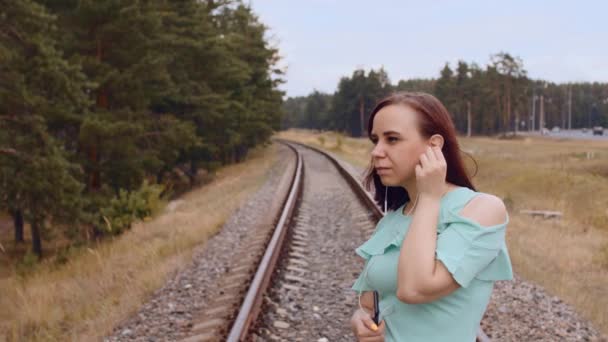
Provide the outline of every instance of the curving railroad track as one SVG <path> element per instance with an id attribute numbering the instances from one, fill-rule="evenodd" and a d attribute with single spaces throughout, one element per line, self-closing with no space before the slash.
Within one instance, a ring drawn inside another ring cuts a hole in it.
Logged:
<path id="1" fill-rule="evenodd" d="M 296 166 L 289 172 L 291 179 L 281 181 L 277 194 L 284 197 L 280 208 L 269 208 L 268 214 L 273 218 L 273 225 L 255 227 L 247 244 L 234 258 L 234 264 L 221 280 L 213 300 L 198 317 L 192 327 L 191 336 L 181 340 L 185 342 L 204 341 L 250 341 L 254 340 L 317 341 L 353 340 L 348 321 L 354 309 L 355 298 L 350 288 L 357 270 L 361 270 L 361 265 L 346 266 L 342 261 L 352 256 L 355 245 L 371 235 L 377 222 L 384 214 L 346 166 L 323 151 L 293 142 L 277 140 L 291 149 L 296 154 Z M 316 204 L 328 202 L 322 195 L 340 193 L 343 198 L 326 212 Z M 304 174 L 304 158 L 308 162 L 326 165 L 315 165 L 326 173 L 321 174 Z M 490 341 L 480 328 L 477 341 Z M 341 241 L 351 241 L 348 249 L 341 246 Z M 335 249 L 340 249 L 343 256 L 336 255 Z M 331 222 L 317 222 L 321 217 Z M 311 301 L 304 298 L 312 298 L 315 305 L 309 305 Z"/>
<path id="2" fill-rule="evenodd" d="M 354 253 L 355 248 L 368 238 L 382 214 L 366 192 L 359 187 L 361 171 L 323 152 L 291 142 L 280 141 L 277 161 L 270 171 L 266 183 L 241 207 L 236 211 L 217 234 L 209 239 L 205 246 L 195 251 L 191 263 L 179 271 L 141 307 L 139 311 L 115 327 L 111 335 L 104 338 L 106 342 L 129 341 L 318 341 L 354 341 L 348 320 L 357 306 L 357 298 L 351 286 L 363 267 L 363 260 Z M 604 336 L 567 304 L 546 292 L 540 287 L 516 276 L 513 281 L 497 282 L 490 303 L 481 324 L 485 332 L 495 341 L 608 341 Z M 489 340 L 480 328 L 477 341 Z"/>

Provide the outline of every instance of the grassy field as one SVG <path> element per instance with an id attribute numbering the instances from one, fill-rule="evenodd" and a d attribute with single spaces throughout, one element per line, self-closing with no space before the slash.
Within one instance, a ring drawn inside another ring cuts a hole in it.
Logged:
<path id="1" fill-rule="evenodd" d="M 515 272 L 524 278 L 542 285 L 551 293 L 571 304 L 585 317 L 591 320 L 604 334 L 608 334 L 608 142 L 521 138 L 505 140 L 479 137 L 469 138 L 460 138 L 461 149 L 471 155 L 478 164 L 478 171 L 473 181 L 478 190 L 500 196 L 508 207 L 511 221 L 507 231 L 507 242 Z M 279 133 L 282 138 L 291 139 L 321 147 L 338 154 L 345 160 L 361 167 L 368 166 L 372 144 L 367 139 L 353 139 L 332 132 L 318 133 L 296 130 Z M 524 209 L 551 210 L 561 211 L 564 216 L 561 220 L 534 218 L 519 212 Z M 469 169 L 474 172 L 474 165 L 470 158 L 465 156 Z"/>
<path id="2" fill-rule="evenodd" d="M 0 280 L 0 341 L 94 341 L 110 332 L 113 326 L 137 310 L 155 290 L 163 285 L 168 277 L 190 261 L 194 247 L 202 245 L 219 230 L 232 211 L 242 204 L 243 200 L 261 186 L 266 179 L 267 171 L 276 160 L 276 145 L 253 151 L 245 162 L 220 169 L 211 183 L 190 192 L 168 206 L 164 212 L 151 219 L 139 223 L 123 235 L 94 247 L 74 251 L 66 264 L 56 265 L 50 258 L 36 267 L 29 276 L 23 277 L 13 272 L 6 272 L 6 265 L 0 265 L 5 268 L 5 274 Z"/>

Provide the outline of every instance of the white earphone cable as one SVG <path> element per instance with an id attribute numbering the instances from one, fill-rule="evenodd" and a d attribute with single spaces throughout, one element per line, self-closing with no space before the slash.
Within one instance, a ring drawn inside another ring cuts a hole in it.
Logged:
<path id="1" fill-rule="evenodd" d="M 386 215 L 387 209 L 387 199 L 388 187 L 385 187 L 385 193 L 384 208 L 384 212 Z"/>

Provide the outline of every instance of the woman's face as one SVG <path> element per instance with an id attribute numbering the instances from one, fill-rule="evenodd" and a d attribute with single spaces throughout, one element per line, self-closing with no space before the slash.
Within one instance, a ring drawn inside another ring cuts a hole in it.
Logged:
<path id="1" fill-rule="evenodd" d="M 374 117 L 371 138 L 375 145 L 371 153 L 374 167 L 382 182 L 386 186 L 403 186 L 408 182 L 415 179 L 415 167 L 419 162 L 419 158 L 429 145 L 426 139 L 419 134 L 417 113 L 407 105 L 399 104 L 393 104 L 382 108 Z"/>

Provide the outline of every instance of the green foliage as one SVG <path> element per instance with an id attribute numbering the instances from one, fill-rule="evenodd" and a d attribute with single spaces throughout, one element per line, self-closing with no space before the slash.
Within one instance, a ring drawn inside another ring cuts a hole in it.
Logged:
<path id="1" fill-rule="evenodd" d="M 68 262 L 70 257 L 73 253 L 74 247 L 72 247 L 72 245 L 67 246 L 69 247 L 59 249 L 55 255 L 54 258 L 54 262 L 57 266 L 65 264 Z"/>
<path id="2" fill-rule="evenodd" d="M 375 106 L 376 102 L 390 93 L 392 89 L 387 73 L 382 69 L 376 71 L 372 69 L 366 74 L 364 70 L 355 70 L 350 78 L 343 77 L 340 81 L 337 90 L 332 99 L 332 107 L 333 125 L 336 130 L 346 132 L 352 136 L 363 136 L 367 135 L 367 124 L 371 110 Z"/>
<path id="3" fill-rule="evenodd" d="M 24 277 L 28 276 L 34 272 L 38 264 L 39 258 L 37 254 L 30 250 L 28 250 L 21 260 L 17 262 L 16 267 L 16 272 L 19 276 Z"/>
<path id="4" fill-rule="evenodd" d="M 303 97 L 296 100 L 288 101 L 285 105 L 285 110 L 289 111 L 293 109 L 297 110 L 298 115 L 294 117 L 293 125 L 304 128 L 315 129 L 320 129 L 323 127 L 327 127 L 330 123 L 331 97 L 332 96 L 315 91 L 307 97 Z M 301 102 L 301 105 L 300 105 L 296 102 Z M 300 106 L 303 108 L 296 108 Z"/>
<path id="5" fill-rule="evenodd" d="M 305 97 L 288 98 L 282 109 L 286 114 L 282 122 L 283 128 L 296 127 L 314 129 L 325 129 L 348 132 L 352 136 L 361 136 L 366 134 L 366 127 L 370 112 L 377 101 L 391 92 L 392 87 L 385 71 L 381 70 L 371 70 L 367 73 L 363 70 L 355 70 L 351 77 L 343 77 L 338 85 L 338 89 L 333 95 L 325 94 L 316 91 Z"/>
<path id="6" fill-rule="evenodd" d="M 199 174 L 209 175 L 222 165 L 243 160 L 251 149 L 267 142 L 282 120 L 282 92 L 277 89 L 283 72 L 277 68 L 278 50 L 265 42 L 266 28 L 248 6 L 239 0 L 215 2 L 154 0 L 150 1 L 38 0 L 0 1 L 0 97 L 0 210 L 20 210 L 28 222 L 38 228 L 40 238 L 34 244 L 35 253 L 42 254 L 41 239 L 53 239 L 61 229 L 73 243 L 89 237 L 90 227 L 110 227 L 113 234 L 128 228 L 133 220 L 147 216 L 157 200 L 161 186 L 141 185 L 146 178 L 173 187 L 171 176 L 178 169 L 189 178 L 189 186 L 197 185 Z M 101 211 L 108 219 L 108 223 L 99 217 Z"/>
<path id="7" fill-rule="evenodd" d="M 42 255 L 41 240 L 43 236 L 50 237 L 53 233 L 45 229 L 45 223 L 51 219 L 56 223 L 74 222 L 79 216 L 79 198 L 82 188 L 79 178 L 79 168 L 71 159 L 60 138 L 74 126 L 79 114 L 87 105 L 85 92 L 86 82 L 78 67 L 70 64 L 62 56 L 53 37 L 55 31 L 54 20 L 45 8 L 29 0 L 19 1 L 0 1 L 2 27 L 10 27 L 10 34 L 0 34 L 0 79 L 0 162 L 0 209 L 20 209 L 26 221 L 30 222 L 32 227 L 38 227 L 41 234 L 33 234 L 33 250 L 38 256 Z M 59 127 L 60 121 L 66 124 Z"/>
<path id="8" fill-rule="evenodd" d="M 105 232 L 112 235 L 117 235 L 130 228 L 132 223 L 137 220 L 142 220 L 152 215 L 160 209 L 162 186 L 158 185 L 150 185 L 145 180 L 141 187 L 134 191 L 119 190 L 119 194 L 110 200 L 108 206 L 100 209 L 99 227 L 102 227 Z"/>
<path id="9" fill-rule="evenodd" d="M 400 80 L 395 87 L 394 91 L 419 91 L 429 93 L 434 93 L 436 88 L 436 80 L 432 79 L 410 79 L 406 80 Z"/>
<path id="10" fill-rule="evenodd" d="M 353 136 L 362 136 L 370 113 L 377 100 L 393 91 L 420 91 L 434 94 L 446 107 L 451 114 L 458 131 L 464 134 L 468 132 L 468 118 L 470 109 L 472 134 L 513 136 L 513 131 L 530 129 L 533 98 L 535 111 L 535 130 L 539 129 L 539 118 L 540 96 L 544 98 L 545 127 L 567 127 L 567 116 L 569 105 L 568 94 L 572 94 L 572 128 L 608 126 L 608 83 L 580 83 L 558 84 L 528 78 L 522 59 L 505 52 L 500 52 L 491 56 L 489 63 L 484 67 L 459 60 L 453 69 L 448 62 L 440 70 L 438 79 L 420 79 L 400 80 L 395 87 L 391 85 L 385 72 L 371 70 L 366 74 L 364 70 L 355 70 L 351 77 L 343 77 L 333 95 L 321 94 L 316 91 L 307 96 L 288 98 L 285 102 L 283 110 L 286 114 L 281 124 L 285 128 L 294 127 L 343 131 Z M 328 105 L 318 106 L 320 94 Z"/>

